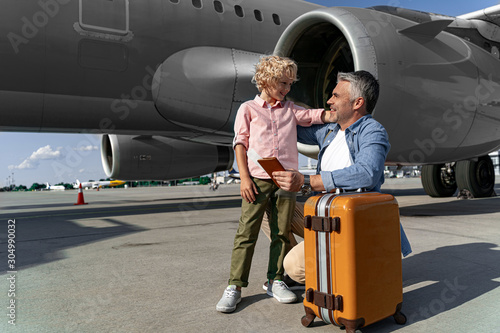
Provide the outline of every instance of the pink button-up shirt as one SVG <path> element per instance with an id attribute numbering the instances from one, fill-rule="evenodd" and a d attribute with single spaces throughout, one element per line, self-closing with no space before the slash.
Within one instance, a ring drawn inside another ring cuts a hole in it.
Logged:
<path id="1" fill-rule="evenodd" d="M 277 157 L 285 169 L 298 169 L 298 160 L 297 135 L 296 126 L 299 125 L 306 127 L 316 124 L 322 124 L 321 117 L 324 109 L 306 109 L 296 105 L 292 102 L 288 101 L 275 103 L 277 104 L 270 107 L 267 102 L 257 95 L 254 100 L 248 101 L 242 104 L 237 113 L 234 126 L 235 136 L 233 142 L 233 148 L 238 144 L 242 144 L 247 150 L 252 149 L 262 158 L 271 157 Z M 250 175 L 256 178 L 263 179 L 270 179 L 270 176 L 258 165 L 248 158 L 248 166 Z"/>

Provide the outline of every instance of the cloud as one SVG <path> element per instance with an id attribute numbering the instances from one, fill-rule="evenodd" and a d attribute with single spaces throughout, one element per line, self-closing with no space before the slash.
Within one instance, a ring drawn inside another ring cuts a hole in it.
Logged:
<path id="1" fill-rule="evenodd" d="M 38 149 L 37 151 L 33 152 L 29 159 L 35 161 L 40 160 L 57 159 L 62 156 L 61 152 L 61 148 L 59 148 L 55 151 L 50 147 L 52 146 L 48 145 Z"/>
<path id="2" fill-rule="evenodd" d="M 35 169 L 38 164 L 39 163 L 34 163 L 28 159 L 27 159 L 17 166 L 11 165 L 9 167 L 10 170 L 15 169 Z"/>
<path id="3" fill-rule="evenodd" d="M 99 150 L 99 148 L 98 146 L 89 145 L 85 146 L 81 146 L 73 149 L 76 151 L 92 151 Z"/>
<path id="4" fill-rule="evenodd" d="M 55 160 L 61 158 L 62 156 L 61 148 L 57 148 L 56 150 L 53 150 L 50 145 L 48 145 L 38 149 L 34 152 L 26 159 L 18 165 L 11 165 L 8 167 L 10 170 L 17 169 L 34 169 L 38 167 L 40 160 Z"/>

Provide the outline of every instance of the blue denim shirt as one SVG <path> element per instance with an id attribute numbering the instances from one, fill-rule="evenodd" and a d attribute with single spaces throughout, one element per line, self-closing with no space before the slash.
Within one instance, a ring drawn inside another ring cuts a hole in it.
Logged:
<path id="1" fill-rule="evenodd" d="M 368 114 L 361 118 L 345 130 L 345 136 L 348 147 L 353 163 L 351 166 L 341 169 L 333 171 L 327 171 L 321 170 L 321 161 L 326 149 L 336 136 L 341 126 L 335 123 L 316 125 L 309 127 L 304 127 L 298 126 L 297 131 L 298 141 L 305 144 L 315 145 L 319 145 L 320 151 L 318 157 L 317 174 L 320 174 L 326 191 L 329 192 L 336 188 L 341 188 L 347 190 L 354 190 L 360 188 L 365 188 L 370 191 L 380 192 L 381 185 L 384 183 L 384 165 L 390 146 L 387 132 L 383 126 Z M 401 225 L 400 224 L 402 253 L 405 256 L 412 252 L 410 244 Z"/>

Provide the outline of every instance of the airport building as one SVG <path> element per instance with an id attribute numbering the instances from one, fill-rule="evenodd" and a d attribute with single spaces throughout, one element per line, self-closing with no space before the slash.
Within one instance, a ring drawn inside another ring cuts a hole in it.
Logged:
<path id="1" fill-rule="evenodd" d="M 492 160 L 495 171 L 495 175 L 497 176 L 500 175 L 500 151 L 496 151 L 489 154 L 489 155 Z"/>

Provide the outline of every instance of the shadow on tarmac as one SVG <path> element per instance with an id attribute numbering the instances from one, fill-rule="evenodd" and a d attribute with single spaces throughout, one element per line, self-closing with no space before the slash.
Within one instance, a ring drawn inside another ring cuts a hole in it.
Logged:
<path id="1" fill-rule="evenodd" d="M 70 207 L 65 209 L 59 209 L 36 212 L 31 212 L 8 214 L 0 214 L 0 219 L 10 219 L 15 218 L 16 220 L 25 219 L 33 219 L 53 217 L 69 216 L 71 219 L 80 218 L 96 218 L 139 215 L 148 213 L 183 212 L 193 210 L 215 209 L 236 207 L 241 205 L 241 199 L 229 200 L 209 200 L 205 197 L 198 200 L 191 198 L 181 203 L 158 204 L 146 205 L 141 204 L 124 206 L 116 206 L 116 201 L 110 202 L 114 205 L 111 207 L 97 207 L 93 208 L 92 204 L 83 206 L 73 206 L 66 204 L 61 204 L 60 207 Z M 98 205 L 107 204 L 106 202 L 99 202 Z"/>
<path id="2" fill-rule="evenodd" d="M 382 185 L 381 192 L 384 193 L 390 194 L 396 197 L 401 196 L 416 196 L 420 195 L 427 196 L 426 192 L 424 190 L 422 185 L 419 186 L 414 188 L 395 189 L 390 187 L 392 185 Z M 500 193 L 500 183 L 496 183 L 494 189 L 496 193 Z M 449 198 L 454 199 L 458 195 L 458 191 L 457 191 Z M 458 200 L 458 199 L 455 201 L 462 202 L 467 200 Z M 475 199 L 473 200 L 477 200 L 479 199 Z"/>
<path id="3" fill-rule="evenodd" d="M 16 219 L 16 252 L 15 269 L 18 270 L 59 260 L 66 258 L 62 252 L 67 249 L 131 233 L 143 231 L 145 229 L 109 218 L 101 220 L 106 222 L 112 226 L 102 228 L 86 227 L 79 225 L 71 220 L 61 219 L 43 223 L 43 228 L 40 228 L 40 221 L 36 219 Z M 0 265 L 0 275 L 5 273 L 10 270 L 5 259 Z M 7 246 L 3 245 L 0 249 L 0 257 L 7 258 Z M 6 243 L 7 239 L 6 235 L 2 235 L 0 243 Z"/>
<path id="4" fill-rule="evenodd" d="M 187 197 L 177 197 L 169 198 L 153 199 L 149 198 L 145 199 L 138 199 L 130 200 L 132 199 L 124 200 L 105 200 L 96 202 L 97 204 L 102 205 L 109 205 L 114 206 L 122 204 L 141 204 L 145 202 L 155 202 L 162 203 L 160 202 L 179 201 L 183 201 L 188 202 L 193 200 L 192 196 Z M 28 209 L 51 208 L 68 207 L 68 203 L 63 202 L 51 204 L 49 203 L 35 204 L 30 205 L 8 206 L 3 206 L 1 210 L 17 210 L 21 209 L 26 210 Z M 241 199 L 239 196 L 231 195 L 219 195 L 215 198 L 235 198 L 235 197 L 239 198 L 241 204 Z M 209 197 L 203 197 L 204 200 Z M 76 193 L 75 191 L 71 193 Z"/>
<path id="5" fill-rule="evenodd" d="M 500 203 L 500 197 L 492 197 L 488 198 L 483 198 L 464 200 L 457 200 L 446 202 L 442 202 L 430 203 L 412 206 L 400 207 L 400 216 L 412 216 L 416 217 L 420 216 L 424 217 L 433 216 L 445 216 L 468 215 L 472 215 L 496 213 L 499 211 Z"/>
<path id="6" fill-rule="evenodd" d="M 498 266 L 500 259 L 500 251 L 492 249 L 498 247 L 495 243 L 473 243 L 467 244 L 441 247 L 434 250 L 421 253 L 411 256 L 403 260 L 403 287 L 415 286 L 415 289 L 404 293 L 402 310 L 407 318 L 406 326 L 421 322 L 467 303 L 500 286 L 500 282 L 492 281 L 500 277 L 500 270 Z M 390 317 L 380 322 L 375 323 L 362 329 L 363 333 L 390 332 L 400 329 L 400 325 L 395 324 L 394 319 Z M 476 318 L 480 318 L 481 309 L 478 308 Z M 434 332 L 434 327 L 429 327 L 427 331 Z"/>
<path id="7" fill-rule="evenodd" d="M 239 312 L 244 311 L 245 308 L 262 300 L 267 299 L 271 297 L 264 293 L 263 294 L 259 294 L 242 297 L 241 301 L 238 305 L 236 309 L 231 315 Z"/>
<path id="8" fill-rule="evenodd" d="M 410 196 L 423 195 L 427 195 L 423 189 L 424 188 L 420 188 L 400 189 L 394 189 L 386 188 L 382 187 L 381 192 L 384 193 L 390 194 L 396 197 L 399 196 Z"/>
<path id="9" fill-rule="evenodd" d="M 64 259 L 63 250 L 116 237 L 148 230 L 135 224 L 130 224 L 120 221 L 117 217 L 140 215 L 151 213 L 158 213 L 179 212 L 178 220 L 165 221 L 165 228 L 182 227 L 187 225 L 178 222 L 184 218 L 188 219 L 195 211 L 233 207 L 239 207 L 242 199 L 232 200 L 208 200 L 204 197 L 197 201 L 191 197 L 189 201 L 164 204 L 124 206 L 118 207 L 97 207 L 93 209 L 91 205 L 79 206 L 69 206 L 65 209 L 56 209 L 47 211 L 6 214 L 0 214 L 0 220 L 6 224 L 8 220 L 15 219 L 16 223 L 16 266 L 17 270 Z M 100 227 L 83 226 L 75 222 L 82 219 L 95 219 L 110 226 Z M 7 258 L 7 233 L 1 232 L 0 237 L 0 258 Z M 9 271 L 7 259 L 0 264 L 0 275 L 5 274 Z M 220 222 L 208 222 L 203 224 L 226 223 L 224 220 Z M 7 230 L 6 225 L 2 230 Z"/>

